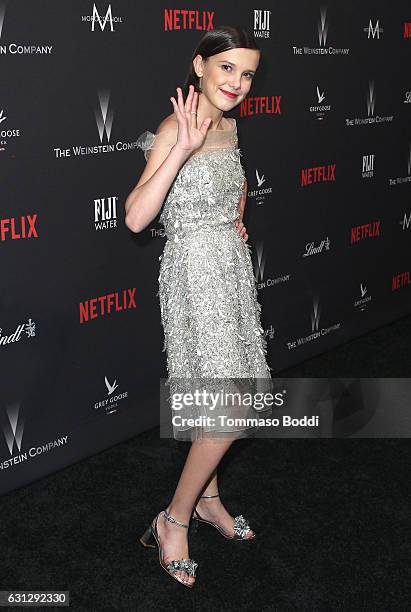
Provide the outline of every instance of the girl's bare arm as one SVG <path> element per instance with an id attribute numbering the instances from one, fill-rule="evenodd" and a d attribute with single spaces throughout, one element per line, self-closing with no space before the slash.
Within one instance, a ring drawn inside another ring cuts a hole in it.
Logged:
<path id="1" fill-rule="evenodd" d="M 136 233 L 140 232 L 146 228 L 157 215 L 160 210 L 171 185 L 180 169 L 190 155 L 189 151 L 180 149 L 176 144 L 169 150 L 161 148 L 151 150 L 145 168 L 138 182 L 126 199 L 125 206 L 126 215 L 125 220 L 126 226 L 132 231 Z M 168 122 L 166 129 L 171 130 L 173 124 L 177 135 L 178 128 L 175 122 Z"/>
<path id="2" fill-rule="evenodd" d="M 165 119 L 158 129 L 159 140 L 161 136 L 161 132 L 167 130 L 176 131 L 171 136 L 177 136 L 171 149 L 164 147 L 152 148 L 145 168 L 137 184 L 128 196 L 125 203 L 126 216 L 125 221 L 128 228 L 135 232 L 140 232 L 156 217 L 171 186 L 181 167 L 195 149 L 199 148 L 203 143 L 211 123 L 211 118 L 204 118 L 201 127 L 197 127 L 198 92 L 194 92 L 194 86 L 190 85 L 187 98 L 184 104 L 181 88 L 177 88 L 178 100 L 171 97 L 177 124 L 173 117 Z"/>

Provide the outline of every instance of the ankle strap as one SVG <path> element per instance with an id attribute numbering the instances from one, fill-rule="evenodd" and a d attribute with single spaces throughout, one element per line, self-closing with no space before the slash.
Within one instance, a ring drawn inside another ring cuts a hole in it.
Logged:
<path id="1" fill-rule="evenodd" d="M 180 522 L 177 520 L 166 511 L 168 510 L 164 510 L 163 513 L 168 522 L 177 524 L 177 525 L 188 529 L 189 527 L 189 525 L 184 524 Z"/>
<path id="2" fill-rule="evenodd" d="M 219 497 L 219 494 L 215 494 L 217 495 L 208 495 L 202 496 L 199 498 L 212 498 Z"/>

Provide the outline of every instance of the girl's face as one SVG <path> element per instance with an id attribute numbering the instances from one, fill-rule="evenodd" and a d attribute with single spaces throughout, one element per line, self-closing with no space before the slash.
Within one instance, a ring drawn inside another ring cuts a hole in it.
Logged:
<path id="1" fill-rule="evenodd" d="M 212 56 L 203 61 L 201 55 L 197 55 L 193 62 L 197 74 L 202 77 L 202 92 L 214 106 L 224 112 L 228 111 L 235 107 L 245 98 L 249 91 L 260 60 L 260 51 L 253 49 L 235 48 Z"/>

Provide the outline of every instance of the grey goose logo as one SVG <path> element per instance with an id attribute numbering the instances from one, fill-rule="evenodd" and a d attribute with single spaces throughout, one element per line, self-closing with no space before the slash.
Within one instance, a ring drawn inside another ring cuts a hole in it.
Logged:
<path id="1" fill-rule="evenodd" d="M 119 386 L 116 379 L 111 382 L 105 374 L 104 380 L 106 391 L 107 392 L 103 399 L 99 400 L 94 403 L 94 410 L 97 410 L 102 416 L 106 416 L 115 413 L 121 405 L 122 400 L 128 399 L 128 391 L 122 391 L 115 393 Z"/>
<path id="2" fill-rule="evenodd" d="M 19 454 L 21 449 L 24 427 L 24 419 L 19 416 L 20 407 L 18 403 L 10 405 L 6 408 L 6 412 L 8 419 L 3 431 L 10 455 L 12 456 L 14 447 L 16 444 Z"/>
<path id="3" fill-rule="evenodd" d="M 379 21 L 378 18 L 374 27 L 373 27 L 371 19 L 370 19 L 367 27 L 363 29 L 363 31 L 368 33 L 368 34 L 367 38 L 370 39 L 370 37 L 379 39 L 380 31 L 382 34 L 383 30 L 379 25 Z"/>
<path id="4" fill-rule="evenodd" d="M 3 115 L 3 108 L 0 112 L 0 124 L 8 117 L 4 116 Z"/>
<path id="5" fill-rule="evenodd" d="M 318 84 L 316 90 L 317 94 L 318 104 L 320 104 L 325 98 L 325 94 L 324 92 L 320 92 L 319 89 Z"/>
<path id="6" fill-rule="evenodd" d="M 314 114 L 318 121 L 323 120 L 326 115 L 326 111 L 330 111 L 332 107 L 328 104 L 323 103 L 326 97 L 325 91 L 320 91 L 318 84 L 316 87 L 316 97 L 317 99 L 315 104 L 309 107 L 309 111 Z"/>
<path id="7" fill-rule="evenodd" d="M 108 395 L 111 395 L 118 386 L 116 379 L 113 383 L 114 384 L 110 384 L 107 378 L 107 376 L 105 376 L 105 382 L 107 390 Z"/>
<path id="8" fill-rule="evenodd" d="M 368 294 L 368 290 L 366 286 L 361 281 L 360 286 L 360 298 L 355 301 L 354 303 L 354 307 L 358 309 L 360 312 L 364 311 L 366 307 L 368 302 L 371 302 L 371 295 Z"/>
<path id="9" fill-rule="evenodd" d="M 107 90 L 103 90 L 98 92 L 98 96 L 99 106 L 95 111 L 95 116 L 100 139 L 101 143 L 103 140 L 104 132 L 106 133 L 106 137 L 108 142 L 110 141 L 112 125 L 113 123 L 113 112 L 109 105 L 110 92 Z"/>
<path id="10" fill-rule="evenodd" d="M 266 179 L 265 178 L 263 174 L 260 178 L 260 176 L 258 171 L 256 168 L 255 175 L 256 173 L 257 186 L 260 187 L 261 187 L 263 183 L 264 183 Z"/>

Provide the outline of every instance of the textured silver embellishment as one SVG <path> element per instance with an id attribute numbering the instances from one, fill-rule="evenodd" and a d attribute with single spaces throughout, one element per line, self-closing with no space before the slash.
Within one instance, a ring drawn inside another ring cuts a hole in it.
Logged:
<path id="1" fill-rule="evenodd" d="M 207 135 L 205 144 L 190 156 L 181 168 L 171 186 L 163 206 L 159 220 L 164 226 L 167 239 L 159 259 L 158 293 L 164 336 L 163 352 L 167 355 L 168 384 L 172 393 L 172 379 L 250 378 L 271 378 L 270 368 L 266 362 L 267 345 L 260 319 L 261 307 L 257 299 L 257 289 L 251 257 L 252 249 L 237 232 L 235 224 L 240 215 L 239 205 L 245 181 L 236 129 L 230 131 L 215 131 Z M 146 155 L 150 147 L 173 146 L 171 135 L 154 135 L 147 131 L 137 140 Z M 174 439 L 203 438 L 204 426 L 192 427 L 188 436 L 186 428 L 173 425 Z M 213 427 L 214 433 L 220 426 L 218 422 Z"/>
<path id="2" fill-rule="evenodd" d="M 245 518 L 241 515 L 235 517 L 234 522 L 234 533 L 240 537 L 243 538 L 250 532 L 250 527 L 247 522 Z"/>
<path id="3" fill-rule="evenodd" d="M 177 560 L 173 560 L 167 564 L 167 570 L 174 574 L 177 571 L 182 570 L 186 572 L 190 576 L 195 577 L 196 571 L 198 564 L 194 560 L 190 559 L 181 559 Z"/>

